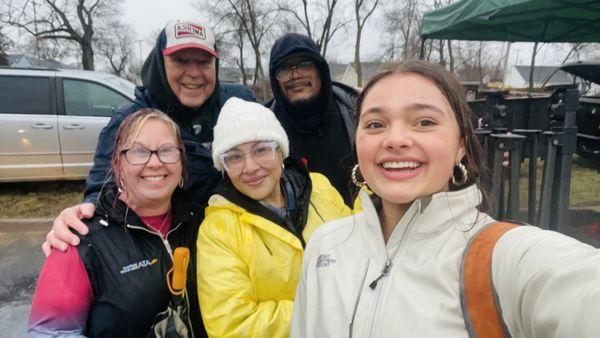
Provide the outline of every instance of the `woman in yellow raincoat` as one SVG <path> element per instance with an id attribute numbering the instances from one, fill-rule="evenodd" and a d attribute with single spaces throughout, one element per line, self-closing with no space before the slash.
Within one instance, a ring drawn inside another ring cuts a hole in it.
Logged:
<path id="1" fill-rule="evenodd" d="M 288 337 L 295 292 L 300 274 L 305 243 L 316 228 L 324 222 L 349 215 L 350 211 L 337 191 L 322 174 L 308 172 L 302 160 L 288 158 L 289 142 L 285 132 L 271 111 L 258 104 L 232 98 L 224 105 L 214 129 L 213 156 L 215 167 L 226 174 L 224 182 L 216 190 L 209 202 L 204 220 L 200 228 L 197 244 L 198 284 L 199 298 L 203 320 L 209 336 L 216 337 Z"/>

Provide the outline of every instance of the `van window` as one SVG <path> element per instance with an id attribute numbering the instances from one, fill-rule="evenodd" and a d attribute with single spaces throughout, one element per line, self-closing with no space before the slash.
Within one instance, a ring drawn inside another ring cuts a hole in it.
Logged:
<path id="1" fill-rule="evenodd" d="M 0 76 L 0 114 L 43 114 L 47 115 L 52 113 L 50 102 L 50 85 L 49 78 L 44 77 Z"/>
<path id="2" fill-rule="evenodd" d="M 73 116 L 97 116 L 110 117 L 119 106 L 131 102 L 129 99 L 113 90 L 98 84 L 79 80 L 63 79 L 63 88 L 65 107 L 65 114 Z"/>

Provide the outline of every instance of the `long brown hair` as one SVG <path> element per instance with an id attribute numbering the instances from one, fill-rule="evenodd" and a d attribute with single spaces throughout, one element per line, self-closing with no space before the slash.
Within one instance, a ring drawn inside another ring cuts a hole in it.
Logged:
<path id="1" fill-rule="evenodd" d="M 395 65 L 383 72 L 378 74 L 370 80 L 361 93 L 358 99 L 356 114 L 359 118 L 365 97 L 376 83 L 385 78 L 396 74 L 409 73 L 414 73 L 428 79 L 434 83 L 448 101 L 453 111 L 458 124 L 461 140 L 463 140 L 466 154 L 460 162 L 466 167 L 468 173 L 468 177 L 465 183 L 457 187 L 450 179 L 449 186 L 450 191 L 458 190 L 469 185 L 476 184 L 482 193 L 482 202 L 479 209 L 486 210 L 489 206 L 489 201 L 488 192 L 482 184 L 482 178 L 487 172 L 484 162 L 483 151 L 481 146 L 475 134 L 471 116 L 471 111 L 467 103 L 464 90 L 457 80 L 455 76 L 442 67 L 422 60 L 408 60 Z M 455 168 L 453 175 L 460 175 L 460 172 Z"/>

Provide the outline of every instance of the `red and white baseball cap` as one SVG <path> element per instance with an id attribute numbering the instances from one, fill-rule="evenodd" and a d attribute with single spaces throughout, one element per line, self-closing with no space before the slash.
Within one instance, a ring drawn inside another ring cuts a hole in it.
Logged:
<path id="1" fill-rule="evenodd" d="M 163 55 L 170 55 L 180 50 L 187 49 L 199 49 L 205 51 L 218 58 L 218 54 L 215 49 L 215 38 L 211 29 L 198 21 L 192 21 L 172 20 L 165 26 L 166 41 L 166 45 L 162 52 Z"/>

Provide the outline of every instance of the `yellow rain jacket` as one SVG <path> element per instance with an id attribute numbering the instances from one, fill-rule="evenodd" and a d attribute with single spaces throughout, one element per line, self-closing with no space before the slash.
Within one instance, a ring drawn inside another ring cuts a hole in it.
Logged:
<path id="1" fill-rule="evenodd" d="M 258 210 L 253 213 L 242 207 L 220 194 L 213 195 L 210 199 L 204 220 L 200 228 L 197 242 L 198 288 L 201 311 L 205 327 L 210 337 L 288 337 L 295 294 L 302 267 L 303 244 L 317 227 L 327 221 L 350 215 L 351 211 L 344 203 L 341 197 L 325 176 L 312 172 L 309 178 L 304 168 L 304 192 L 296 193 L 297 204 L 305 225 L 302 231 L 302 241 L 282 224 L 274 221 L 273 215 L 260 209 L 267 209 L 255 201 L 249 208 Z M 287 165 L 283 177 L 289 177 L 289 171 L 294 171 L 297 184 L 298 170 Z M 312 180 L 312 194 L 310 187 Z"/>

